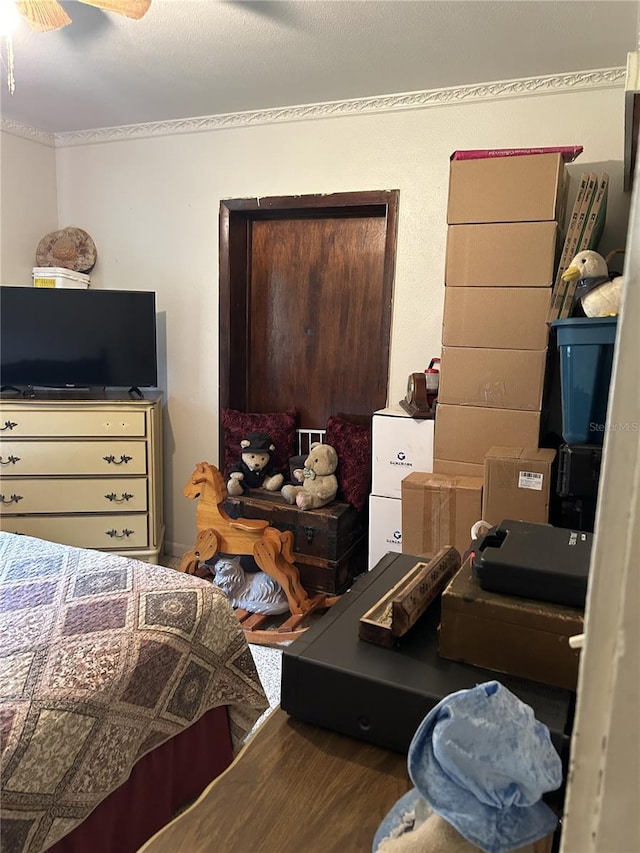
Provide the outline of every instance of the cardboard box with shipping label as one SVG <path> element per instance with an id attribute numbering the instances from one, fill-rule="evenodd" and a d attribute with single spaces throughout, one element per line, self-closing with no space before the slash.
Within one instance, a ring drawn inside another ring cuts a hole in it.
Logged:
<path id="1" fill-rule="evenodd" d="M 483 465 L 486 452 L 494 445 L 510 446 L 539 446 L 540 412 L 444 404 L 438 404 L 436 413 L 434 455 L 436 459 L 457 462 L 465 462 Z"/>
<path id="2" fill-rule="evenodd" d="M 447 218 L 449 224 L 493 223 L 553 220 L 563 225 L 567 186 L 565 165 L 560 153 L 546 154 L 451 161 Z"/>
<path id="3" fill-rule="evenodd" d="M 488 287 L 524 287 L 549 288 L 553 286 L 558 225 L 553 221 L 450 225 L 447 234 L 445 284 L 449 287 L 483 286 Z"/>
<path id="4" fill-rule="evenodd" d="M 576 691 L 579 662 L 579 650 L 569 647 L 568 637 L 584 632 L 584 615 L 582 610 L 566 606 L 504 595 L 483 590 L 474 576 L 469 559 L 450 582 L 442 594 L 438 649 L 440 656 L 448 659 L 478 666 L 570 690 Z"/>
<path id="5" fill-rule="evenodd" d="M 541 411 L 547 351 L 514 350 L 460 347 L 443 347 L 440 370 L 439 403 L 532 411 Z"/>
<path id="6" fill-rule="evenodd" d="M 413 471 L 432 471 L 433 464 L 434 419 L 414 419 L 399 406 L 383 409 L 375 412 L 372 421 L 372 493 L 379 496 L 401 498 L 401 480 Z"/>
<path id="7" fill-rule="evenodd" d="M 402 481 L 402 510 L 403 552 L 431 558 L 444 546 L 454 546 L 462 557 L 471 543 L 471 528 L 481 517 L 483 479 L 474 477 L 463 477 L 429 473 L 414 472 Z"/>
<path id="8" fill-rule="evenodd" d="M 548 523 L 549 505 L 556 453 L 554 449 L 547 449 L 506 446 L 492 446 L 487 453 L 484 462 L 484 485 L 482 518 L 492 524 L 498 524 L 506 518 L 539 523 Z"/>
<path id="9" fill-rule="evenodd" d="M 541 350 L 548 346 L 549 330 L 546 320 L 552 291 L 541 288 L 467 287 L 445 288 L 442 342 L 444 346 L 474 347 L 502 349 Z"/>

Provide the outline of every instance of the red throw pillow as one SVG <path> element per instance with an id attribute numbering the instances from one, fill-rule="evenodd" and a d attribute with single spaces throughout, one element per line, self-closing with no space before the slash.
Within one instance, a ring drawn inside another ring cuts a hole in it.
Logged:
<path id="1" fill-rule="evenodd" d="M 370 492 L 371 482 L 371 423 L 360 423 L 349 420 L 343 416 L 338 415 L 327 418 L 325 441 L 336 450 L 338 457 L 338 468 L 336 473 L 339 485 L 338 498 L 347 502 L 360 511 L 364 509 Z"/>
<path id="2" fill-rule="evenodd" d="M 249 432 L 258 431 L 268 433 L 275 447 L 273 460 L 288 480 L 288 459 L 297 452 L 297 438 L 296 433 L 298 410 L 293 408 L 277 413 L 249 413 L 222 407 L 221 414 L 224 438 L 224 458 L 223 467 L 226 478 L 232 466 L 240 460 L 242 449 L 240 444 Z"/>

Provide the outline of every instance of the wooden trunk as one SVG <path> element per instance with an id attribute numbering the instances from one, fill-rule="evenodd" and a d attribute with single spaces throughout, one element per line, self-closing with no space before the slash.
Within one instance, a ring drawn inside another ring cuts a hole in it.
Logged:
<path id="1" fill-rule="evenodd" d="M 299 570 L 301 582 L 304 588 L 311 592 L 322 592 L 332 595 L 339 595 L 345 592 L 351 585 L 356 576 L 367 570 L 367 537 L 363 536 L 338 560 L 334 561 L 308 555 L 294 554 L 296 564 Z"/>
<path id="2" fill-rule="evenodd" d="M 291 531 L 294 536 L 293 550 L 298 554 L 318 557 L 332 561 L 338 561 L 366 532 L 363 516 L 347 503 L 335 501 L 324 507 L 312 510 L 302 510 L 285 502 L 280 492 L 268 492 L 264 490 L 248 490 L 240 497 L 228 497 L 223 504 L 223 508 L 231 518 L 245 518 L 266 520 L 280 531 Z"/>
<path id="3" fill-rule="evenodd" d="M 441 657 L 550 685 L 575 692 L 577 687 L 580 650 L 569 647 L 569 637 L 584 632 L 584 613 L 581 609 L 482 590 L 476 578 L 469 558 L 443 592 L 439 636 L 439 653 Z"/>
<path id="4" fill-rule="evenodd" d="M 262 490 L 249 490 L 240 497 L 227 497 L 222 507 L 230 517 L 267 520 L 271 525 L 281 531 L 291 531 L 294 537 L 293 547 L 295 562 L 299 569 L 303 586 L 308 590 L 339 594 L 346 590 L 355 576 L 366 569 L 367 545 L 366 518 L 348 503 L 335 501 L 324 507 L 306 511 L 286 503 L 279 492 L 273 493 Z"/>

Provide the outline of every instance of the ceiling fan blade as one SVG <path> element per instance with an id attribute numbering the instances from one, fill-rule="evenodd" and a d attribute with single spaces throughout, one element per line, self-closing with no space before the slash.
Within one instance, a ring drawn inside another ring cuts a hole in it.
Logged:
<path id="1" fill-rule="evenodd" d="M 17 6 L 18 10 L 26 19 L 33 30 L 40 32 L 54 31 L 62 28 L 71 23 L 71 19 L 57 0 L 17 0 Z"/>
<path id="2" fill-rule="evenodd" d="M 80 0 L 85 4 L 97 7 L 103 10 L 120 14 L 133 19 L 138 20 L 144 16 L 150 7 L 151 0 Z"/>

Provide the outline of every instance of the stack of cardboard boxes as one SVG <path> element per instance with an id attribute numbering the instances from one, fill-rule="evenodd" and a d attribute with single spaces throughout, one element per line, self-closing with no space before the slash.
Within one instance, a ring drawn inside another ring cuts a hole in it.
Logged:
<path id="1" fill-rule="evenodd" d="M 547 316 L 554 277 L 559 228 L 564 216 L 567 182 L 564 162 L 560 152 L 469 160 L 451 160 L 450 171 L 442 362 L 435 444 L 435 472 L 484 476 L 484 457 L 492 445 L 538 448 L 548 337 Z"/>
<path id="2" fill-rule="evenodd" d="M 411 473 L 402 483 L 403 552 L 432 557 L 442 545 L 453 544 L 463 553 L 469 545 L 471 525 L 481 517 L 495 525 L 516 511 L 518 518 L 546 522 L 554 451 L 538 449 L 548 341 L 547 317 L 555 271 L 559 231 L 563 219 L 568 182 L 562 153 L 548 153 L 474 159 L 451 159 L 441 372 L 435 428 L 434 474 Z"/>

